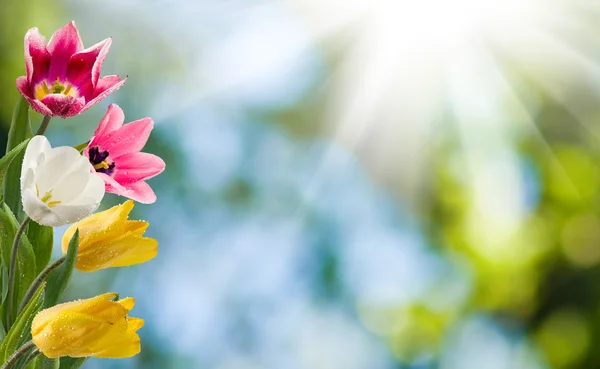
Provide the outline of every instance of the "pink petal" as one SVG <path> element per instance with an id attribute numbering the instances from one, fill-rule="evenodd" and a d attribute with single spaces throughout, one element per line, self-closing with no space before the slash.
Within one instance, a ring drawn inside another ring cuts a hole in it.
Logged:
<path id="1" fill-rule="evenodd" d="M 68 63 L 66 74 L 66 79 L 71 83 L 77 87 L 80 94 L 91 98 L 99 78 L 100 70 L 103 62 L 110 47 L 111 39 L 109 38 L 87 49 L 80 51 L 72 55 Z"/>
<path id="2" fill-rule="evenodd" d="M 65 114 L 60 117 L 64 118 L 68 118 L 79 114 L 82 113 L 83 109 L 85 106 L 85 98 L 83 97 L 77 97 L 76 99 L 75 97 L 75 102 L 70 106 L 69 110 Z"/>
<path id="3" fill-rule="evenodd" d="M 38 100 L 35 99 L 31 94 L 29 84 L 27 81 L 27 77 L 22 76 L 17 78 L 16 83 L 18 90 L 29 103 L 34 110 L 44 115 L 53 116 L 55 115 L 48 107 Z"/>
<path id="4" fill-rule="evenodd" d="M 123 111 L 119 106 L 115 104 L 110 104 L 105 114 L 99 123 L 97 128 L 94 133 L 94 137 L 91 138 L 90 146 L 101 145 L 108 136 L 109 135 L 120 128 L 123 124 L 125 119 Z"/>
<path id="5" fill-rule="evenodd" d="M 106 192 L 112 193 L 132 199 L 141 203 L 151 204 L 156 201 L 156 196 L 153 191 L 147 183 L 143 181 L 122 185 L 113 178 L 103 173 L 97 173 L 105 182 L 105 188 Z"/>
<path id="6" fill-rule="evenodd" d="M 153 128 L 153 120 L 150 118 L 143 118 L 124 125 L 105 139 L 100 147 L 104 150 L 110 151 L 109 152 L 110 157 L 114 160 L 122 155 L 134 152 L 139 152 L 144 146 Z"/>
<path id="7" fill-rule="evenodd" d="M 112 177 L 106 174 L 97 171 L 97 175 L 100 176 L 105 183 L 105 191 L 108 192 L 117 194 L 124 193 L 128 190 L 120 184 Z M 89 157 L 88 155 L 85 156 Z"/>
<path id="8" fill-rule="evenodd" d="M 112 92 L 118 89 L 126 82 L 127 78 L 121 80 L 119 76 L 111 75 L 99 79 L 94 92 L 92 100 L 88 101 L 82 111 L 82 112 L 88 109 L 92 106 L 99 102 Z"/>
<path id="9" fill-rule="evenodd" d="M 80 113 L 84 105 L 84 101 L 83 97 L 79 98 L 74 97 L 61 94 L 49 94 L 42 99 L 41 103 L 45 105 L 52 113 L 51 115 L 53 116 L 57 115 L 63 118 L 67 118 L 75 115 Z"/>
<path id="10" fill-rule="evenodd" d="M 28 82 L 27 77 L 23 76 L 19 77 L 18 77 L 16 81 L 16 85 L 18 89 L 24 97 L 33 99 L 33 96 L 31 92 L 30 86 Z"/>
<path id="11" fill-rule="evenodd" d="M 153 154 L 137 152 L 126 154 L 114 159 L 116 169 L 114 175 L 115 180 L 122 184 L 131 183 L 151 178 L 163 172 L 165 168 L 165 163 L 161 158 Z"/>
<path id="12" fill-rule="evenodd" d="M 100 74 L 104 60 L 109 50 L 112 43 L 112 38 L 107 38 L 109 39 L 104 40 L 105 43 L 101 49 L 97 59 L 93 66 L 92 71 L 92 83 L 95 88 L 100 77 Z"/>
<path id="13" fill-rule="evenodd" d="M 65 76 L 69 60 L 73 54 L 82 50 L 83 48 L 83 44 L 80 36 L 74 22 L 73 21 L 56 31 L 52 36 L 48 44 L 47 49 L 52 56 L 50 65 L 49 76 L 52 81 L 58 77 L 63 80 Z"/>
<path id="14" fill-rule="evenodd" d="M 26 68 L 27 79 L 30 84 L 34 84 L 45 78 L 47 76 L 50 66 L 51 55 L 46 48 L 46 40 L 39 32 L 37 28 L 32 28 L 25 34 L 24 49 L 24 53 Z"/>
<path id="15" fill-rule="evenodd" d="M 127 197 L 135 201 L 146 204 L 150 204 L 156 202 L 156 196 L 154 192 L 151 188 L 145 181 L 139 181 L 134 183 L 128 184 L 124 186 L 127 190 L 126 193 L 121 193 L 120 195 Z"/>

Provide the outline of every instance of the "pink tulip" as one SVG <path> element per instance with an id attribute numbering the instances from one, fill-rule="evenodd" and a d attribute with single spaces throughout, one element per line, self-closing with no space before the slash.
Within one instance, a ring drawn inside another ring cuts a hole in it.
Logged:
<path id="1" fill-rule="evenodd" d="M 71 22 L 55 32 L 52 36 L 48 44 L 37 28 L 30 29 L 25 36 L 25 52 L 26 76 L 17 77 L 17 88 L 33 108 L 40 113 L 49 116 L 58 116 L 65 118 L 76 115 L 86 110 L 123 85 L 127 79 L 122 80 L 116 74 L 100 78 L 102 65 L 111 44 L 112 39 L 108 38 L 84 50 L 83 44 L 74 22 Z"/>
<path id="2" fill-rule="evenodd" d="M 164 171 L 165 165 L 164 161 L 157 156 L 147 153 L 140 152 L 146 143 L 153 128 L 153 120 L 149 118 L 143 118 L 124 125 L 124 114 L 121 108 L 115 104 L 111 104 L 99 124 L 84 153 L 97 173 L 104 180 L 106 192 L 118 194 L 142 203 L 152 203 L 156 201 L 156 196 L 151 188 L 145 181 Z"/>

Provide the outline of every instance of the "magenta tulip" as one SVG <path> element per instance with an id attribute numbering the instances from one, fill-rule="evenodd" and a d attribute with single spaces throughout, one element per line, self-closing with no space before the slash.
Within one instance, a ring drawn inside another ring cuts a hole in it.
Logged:
<path id="1" fill-rule="evenodd" d="M 74 21 L 55 31 L 48 44 L 37 28 L 30 29 L 25 36 L 25 54 L 26 76 L 17 77 L 17 88 L 35 110 L 47 116 L 58 116 L 65 118 L 79 114 L 100 101 L 125 83 L 126 79 L 121 80 L 119 76 L 115 75 L 100 77 L 102 65 L 111 44 L 110 37 L 85 50 Z"/>

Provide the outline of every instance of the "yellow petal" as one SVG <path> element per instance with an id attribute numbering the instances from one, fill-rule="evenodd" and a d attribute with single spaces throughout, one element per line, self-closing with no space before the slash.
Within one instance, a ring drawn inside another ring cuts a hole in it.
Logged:
<path id="1" fill-rule="evenodd" d="M 89 272 L 112 267 L 128 266 L 145 262 L 155 257 L 158 251 L 158 244 L 156 240 L 151 238 L 143 238 L 133 233 L 129 233 L 121 237 L 107 241 L 97 245 L 93 248 L 87 248 L 79 254 L 76 265 L 76 269 L 85 272 Z"/>
<path id="2" fill-rule="evenodd" d="M 127 297 L 116 302 L 119 304 L 129 311 L 134 308 L 135 303 L 135 299 L 131 297 Z"/>
<path id="3" fill-rule="evenodd" d="M 94 352 L 92 356 L 100 358 L 125 358 L 137 355 L 141 350 L 140 337 L 135 333 L 128 332 L 115 339 L 108 345 Z"/>
<path id="4" fill-rule="evenodd" d="M 149 223 L 145 221 L 129 220 L 125 223 L 125 227 L 124 231 L 140 237 L 144 234 L 149 225 Z"/>
<path id="5" fill-rule="evenodd" d="M 117 267 L 128 266 L 143 263 L 152 259 L 158 254 L 158 243 L 155 239 L 149 238 L 142 238 L 137 240 L 134 247 L 134 244 L 129 244 L 127 248 L 123 247 L 124 251 L 120 254 L 118 258 L 115 258 L 111 264 L 111 267 Z M 120 242 L 121 245 L 126 244 L 127 240 Z"/>
<path id="6" fill-rule="evenodd" d="M 92 215 L 70 226 L 65 232 L 62 239 L 62 249 L 63 253 L 67 252 L 69 243 L 77 228 L 80 232 L 80 250 L 84 249 L 96 243 L 101 242 L 106 239 L 122 235 L 124 226 L 129 214 L 134 207 L 134 203 L 131 199 L 124 203 L 113 207 L 109 209 Z"/>
<path id="7" fill-rule="evenodd" d="M 83 310 L 79 310 L 83 313 L 87 314 L 103 319 L 112 324 L 114 324 L 125 318 L 129 310 L 119 303 L 114 301 L 108 301 L 106 300 L 100 303 L 90 306 Z"/>
<path id="8" fill-rule="evenodd" d="M 133 333 L 135 332 L 144 326 L 144 320 L 139 318 L 132 317 L 128 317 L 127 320 L 127 331 Z"/>
<path id="9" fill-rule="evenodd" d="M 42 311 L 34 318 L 32 326 L 32 341 L 47 357 L 54 358 L 63 356 L 80 357 L 86 357 L 91 356 L 107 358 L 119 358 L 132 356 L 140 352 L 140 338 L 135 332 L 143 326 L 144 320 L 127 316 L 128 311 L 134 307 L 135 302 L 134 298 L 125 298 L 118 301 L 112 301 L 117 297 L 117 293 L 108 293 L 93 298 L 65 303 Z"/>
<path id="10" fill-rule="evenodd" d="M 115 293 L 107 293 L 88 299 L 79 300 L 60 304 L 53 307 L 42 310 L 35 316 L 32 322 L 32 335 L 34 336 L 38 334 L 51 322 L 61 316 L 61 314 L 65 314 L 71 312 L 84 312 L 88 310 L 93 310 L 97 305 L 115 298 L 119 295 Z"/>
<path id="11" fill-rule="evenodd" d="M 127 318 L 124 318 L 117 323 L 111 326 L 109 330 L 105 331 L 103 335 L 97 339 L 88 343 L 90 344 L 86 346 L 87 356 L 97 356 L 106 349 L 111 347 L 116 344 L 126 344 L 129 340 L 128 338 L 130 334 L 128 331 L 128 325 Z"/>
<path id="12" fill-rule="evenodd" d="M 90 356 L 90 351 L 89 347 L 105 337 L 108 333 L 117 329 L 127 332 L 127 326 L 120 324 L 112 324 L 103 319 L 91 315 L 67 311 L 61 314 L 44 327 L 44 329 L 33 335 L 32 340 L 35 345 L 49 358 L 55 358 L 63 356 L 81 357 L 86 356 Z"/>

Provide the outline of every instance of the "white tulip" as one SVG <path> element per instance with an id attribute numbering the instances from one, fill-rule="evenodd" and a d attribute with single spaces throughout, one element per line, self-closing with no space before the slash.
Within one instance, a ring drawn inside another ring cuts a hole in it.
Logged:
<path id="1" fill-rule="evenodd" d="M 96 210 L 105 193 L 105 186 L 103 180 L 93 172 L 88 159 L 80 154 L 76 149 L 69 146 L 53 148 L 45 136 L 34 136 L 28 144 L 24 157 L 21 174 L 21 188 L 23 208 L 29 217 L 34 221 L 40 224 L 55 227 L 76 222 L 88 216 Z"/>

